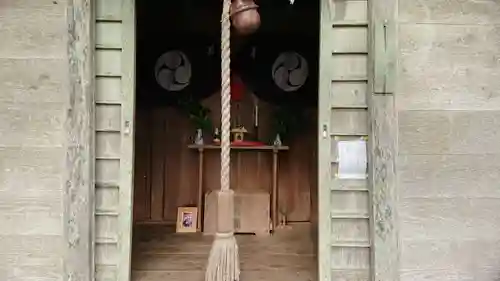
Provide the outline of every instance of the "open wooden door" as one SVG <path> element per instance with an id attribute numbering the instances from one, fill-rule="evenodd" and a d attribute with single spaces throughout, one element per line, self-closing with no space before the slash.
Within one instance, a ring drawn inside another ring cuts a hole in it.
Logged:
<path id="1" fill-rule="evenodd" d="M 135 87 L 135 5 L 134 0 L 96 0 L 91 2 L 95 5 L 95 82 L 96 86 L 95 99 L 95 229 L 94 237 L 95 245 L 95 281 L 130 281 L 130 275 L 132 223 L 134 132 Z"/>
<path id="2" fill-rule="evenodd" d="M 319 236 L 318 249 L 319 281 L 344 280 L 371 280 L 370 267 L 371 263 L 370 226 L 370 197 L 368 180 L 364 173 L 360 178 L 340 179 L 338 173 L 337 147 L 340 141 L 363 141 L 367 139 L 368 133 L 367 89 L 368 35 L 367 1 L 353 0 L 341 1 L 321 0 L 320 64 L 318 134 L 318 214 Z"/>

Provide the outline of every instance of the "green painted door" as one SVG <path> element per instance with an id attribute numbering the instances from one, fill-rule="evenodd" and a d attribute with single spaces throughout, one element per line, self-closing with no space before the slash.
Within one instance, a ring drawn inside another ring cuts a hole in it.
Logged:
<path id="1" fill-rule="evenodd" d="M 318 217 L 319 233 L 318 251 L 319 269 L 319 281 L 341 280 L 350 281 L 370 280 L 370 202 L 367 177 L 358 179 L 339 179 L 338 172 L 337 146 L 340 141 L 366 140 L 368 133 L 368 115 L 366 99 L 368 80 L 367 68 L 368 56 L 368 32 L 367 1 L 349 0 L 343 1 L 321 0 L 321 23 L 319 101 L 318 136 L 318 156 L 319 179 L 318 183 L 319 213 Z"/>
<path id="2" fill-rule="evenodd" d="M 134 104 L 135 38 L 134 0 L 94 0 L 95 26 L 95 107 L 95 235 L 95 281 L 130 281 L 130 272 L 132 211 L 132 197 L 134 134 Z"/>

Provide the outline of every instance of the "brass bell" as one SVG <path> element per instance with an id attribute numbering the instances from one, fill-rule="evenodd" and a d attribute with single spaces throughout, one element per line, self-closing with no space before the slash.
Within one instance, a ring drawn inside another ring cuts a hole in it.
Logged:
<path id="1" fill-rule="evenodd" d="M 255 32 L 259 28 L 261 23 L 259 14 L 257 10 L 258 6 L 251 0 L 233 0 L 231 7 L 231 15 L 232 23 L 235 28 L 237 32 L 243 35 L 248 35 Z"/>

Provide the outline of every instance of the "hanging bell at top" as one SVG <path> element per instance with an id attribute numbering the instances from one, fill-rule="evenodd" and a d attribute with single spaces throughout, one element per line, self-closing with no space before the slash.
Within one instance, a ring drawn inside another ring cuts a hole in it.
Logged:
<path id="1" fill-rule="evenodd" d="M 234 27 L 238 33 L 244 35 L 248 35 L 255 32 L 260 26 L 260 16 L 257 10 L 258 6 L 254 2 L 253 0 L 233 0 L 231 6 L 231 15 L 232 23 Z"/>

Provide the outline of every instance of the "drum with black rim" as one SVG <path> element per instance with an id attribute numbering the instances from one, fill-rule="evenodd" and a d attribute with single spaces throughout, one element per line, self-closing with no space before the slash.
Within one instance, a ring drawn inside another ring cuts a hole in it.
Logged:
<path id="1" fill-rule="evenodd" d="M 240 66 L 243 78 L 245 82 L 258 97 L 274 104 L 283 104 L 298 103 L 307 106 L 316 106 L 317 102 L 318 64 L 318 54 L 316 38 L 312 36 L 293 36 L 293 34 L 259 34 L 245 47 L 244 54 L 240 59 Z"/>
<path id="2" fill-rule="evenodd" d="M 138 104 L 145 103 L 152 103 L 156 105 L 167 105 L 176 103 L 179 98 L 189 96 L 196 100 L 201 100 L 213 94 L 220 86 L 220 56 L 218 38 L 209 38 L 196 34 L 162 34 L 163 39 L 159 42 L 138 42 L 137 76 Z"/>

